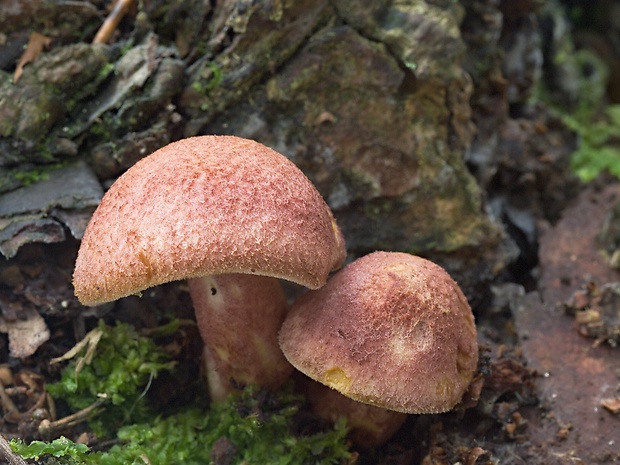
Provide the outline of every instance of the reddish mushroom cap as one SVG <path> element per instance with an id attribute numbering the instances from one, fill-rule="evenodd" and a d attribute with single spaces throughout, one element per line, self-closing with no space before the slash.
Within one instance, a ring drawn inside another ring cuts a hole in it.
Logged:
<path id="1" fill-rule="evenodd" d="M 444 269 L 429 261 L 409 254 L 392 252 L 376 252 L 357 260 L 335 274 L 323 288 L 306 294 L 294 303 L 280 331 L 279 337 L 281 348 L 291 364 L 311 378 L 337 390 L 346 396 L 361 402 L 405 413 L 437 413 L 450 410 L 458 403 L 466 390 L 477 367 L 478 351 L 473 314 L 461 290 Z"/>
<path id="2" fill-rule="evenodd" d="M 212 274 L 245 273 L 282 278 L 313 289 L 324 284 L 330 271 L 340 266 L 345 257 L 344 240 L 330 210 L 313 185 L 295 165 L 279 153 L 257 142 L 232 136 L 203 136 L 185 139 L 168 145 L 140 161 L 120 177 L 107 192 L 86 229 L 79 252 L 74 273 L 75 296 L 85 305 L 93 305 L 117 299 L 166 282 Z"/>

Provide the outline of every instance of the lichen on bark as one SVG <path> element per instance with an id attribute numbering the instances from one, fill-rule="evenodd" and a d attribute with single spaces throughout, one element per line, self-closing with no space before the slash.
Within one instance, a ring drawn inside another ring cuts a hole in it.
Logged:
<path id="1" fill-rule="evenodd" d="M 295 53 L 264 86 L 254 88 L 246 102 L 219 116 L 206 130 L 230 132 L 258 138 L 286 154 L 311 177 L 335 211 L 352 253 L 360 254 L 377 249 L 403 250 L 426 254 L 454 252 L 464 248 L 481 247 L 494 250 L 504 240 L 501 229 L 483 210 L 480 190 L 466 167 L 464 158 L 474 134 L 469 105 L 472 88 L 471 80 L 461 67 L 460 60 L 464 47 L 458 35 L 458 17 L 450 17 L 451 11 L 427 7 L 421 11 L 424 2 L 413 2 L 418 8 L 383 11 L 379 17 L 390 19 L 386 22 L 363 20 L 359 31 L 346 24 L 329 25 L 314 33 L 302 49 Z M 454 46 L 449 53 L 441 54 L 435 46 L 426 50 L 416 45 L 419 41 Z M 413 57 L 425 66 L 413 69 L 405 61 Z M 415 42 L 408 39 L 412 30 L 419 36 Z M 496 259 L 501 262 L 507 258 L 502 251 Z"/>
<path id="2" fill-rule="evenodd" d="M 462 65 L 465 46 L 459 31 L 463 12 L 457 2 L 394 1 L 301 1 L 260 3 L 224 1 L 209 5 L 192 2 L 165 7 L 143 4 L 130 33 L 111 45 L 97 47 L 81 43 L 53 47 L 24 69 L 23 80 L 14 86 L 5 81 L 0 97 L 25 102 L 23 95 L 43 91 L 43 105 L 5 105 L 0 112 L 11 121 L 2 123 L 0 171 L 25 164 L 51 163 L 78 156 L 87 160 L 101 180 L 115 177 L 142 157 L 175 138 L 208 133 L 234 134 L 259 140 L 287 155 L 309 176 L 332 206 L 346 235 L 351 255 L 360 255 L 376 249 L 401 250 L 439 258 L 452 254 L 452 270 L 469 270 L 473 259 L 485 270 L 477 276 L 500 269 L 510 257 L 501 228 L 484 211 L 480 190 L 464 163 L 475 133 L 469 102 L 473 84 Z M 187 12 L 198 7 L 195 18 L 185 19 Z M 475 249 L 486 250 L 483 257 L 470 253 Z"/>

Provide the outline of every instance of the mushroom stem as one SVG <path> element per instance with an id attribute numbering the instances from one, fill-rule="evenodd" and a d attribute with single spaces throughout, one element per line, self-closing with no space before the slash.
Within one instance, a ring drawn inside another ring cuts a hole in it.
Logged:
<path id="1" fill-rule="evenodd" d="M 288 309 L 287 300 L 278 279 L 269 277 L 243 274 L 225 274 L 189 279 L 189 290 L 195 309 L 197 323 L 205 345 L 204 353 L 209 389 L 212 400 L 217 402 L 222 401 L 232 392 L 243 385 L 254 384 L 274 389 L 285 383 L 294 369 L 284 356 L 278 344 L 277 335 Z"/>
<path id="2" fill-rule="evenodd" d="M 349 436 L 356 445 L 369 449 L 379 447 L 386 443 L 400 428 L 408 418 L 407 414 L 362 403 L 349 398 L 340 393 L 336 390 L 328 387 L 309 378 L 304 377 L 302 389 L 311 407 L 312 412 L 320 418 L 334 424 L 341 418 L 345 418 L 350 432 Z"/>

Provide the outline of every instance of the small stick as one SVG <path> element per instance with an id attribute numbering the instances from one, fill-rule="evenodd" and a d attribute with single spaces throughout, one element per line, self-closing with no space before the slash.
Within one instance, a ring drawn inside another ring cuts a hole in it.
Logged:
<path id="1" fill-rule="evenodd" d="M 19 411 L 13 402 L 5 391 L 4 385 L 0 380 L 0 400 L 3 407 L 7 412 L 15 416 L 19 416 Z"/>
<path id="2" fill-rule="evenodd" d="M 93 44 L 106 43 L 110 38 L 121 20 L 135 0 L 117 0 L 117 1 L 112 10 L 105 20 L 96 34 L 92 42 Z"/>
<path id="3" fill-rule="evenodd" d="M 105 398 L 101 398 L 89 406 L 75 413 L 55 421 L 43 420 L 39 426 L 39 433 L 44 437 L 50 437 L 54 435 L 58 432 L 62 431 L 86 420 L 94 414 L 96 409 L 104 404 L 108 400 Z"/>

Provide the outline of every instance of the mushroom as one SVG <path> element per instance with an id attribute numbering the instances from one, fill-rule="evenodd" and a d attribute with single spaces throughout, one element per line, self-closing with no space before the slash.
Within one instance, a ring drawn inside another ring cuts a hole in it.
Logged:
<path id="1" fill-rule="evenodd" d="M 460 400 L 467 389 L 477 368 L 478 350 L 476 331 L 473 314 L 460 288 L 443 268 L 423 258 L 401 252 L 374 252 L 353 262 L 335 274 L 323 288 L 307 293 L 294 302 L 279 332 L 280 346 L 290 363 L 310 378 L 358 402 L 393 411 L 392 422 L 383 419 L 378 431 L 385 430 L 387 424 L 398 425 L 404 421 L 403 414 L 427 414 L 445 412 L 452 409 Z M 372 428 L 357 424 L 361 415 L 352 413 L 349 418 L 350 427 L 363 428 L 364 444 L 377 444 L 389 439 L 383 434 L 374 434 Z M 320 401 L 325 394 L 315 389 L 309 392 L 311 405 L 332 405 L 320 415 L 332 419 L 337 411 L 333 401 Z M 349 416 L 344 400 L 341 415 Z"/>
<path id="2" fill-rule="evenodd" d="M 204 343 L 209 389 L 214 400 L 221 400 L 237 386 L 247 384 L 276 388 L 288 378 L 292 369 L 278 347 L 277 332 L 289 307 L 278 277 L 314 289 L 324 284 L 330 271 L 340 266 L 345 258 L 344 240 L 328 206 L 307 177 L 286 157 L 257 142 L 233 136 L 198 136 L 171 143 L 138 162 L 115 181 L 105 195 L 87 226 L 78 254 L 73 277 L 75 293 L 82 304 L 90 306 L 112 301 L 170 281 L 189 279 L 189 290 Z"/>

